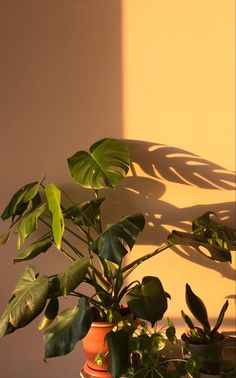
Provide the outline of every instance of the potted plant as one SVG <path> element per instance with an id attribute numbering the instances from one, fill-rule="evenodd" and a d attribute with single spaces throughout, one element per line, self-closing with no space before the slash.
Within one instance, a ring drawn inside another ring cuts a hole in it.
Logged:
<path id="1" fill-rule="evenodd" d="M 186 301 L 188 307 L 193 316 L 197 319 L 200 325 L 196 326 L 188 315 L 182 310 L 181 313 L 182 317 L 186 324 L 186 328 L 185 332 L 181 337 L 184 343 L 184 350 L 189 351 L 192 356 L 198 357 L 200 361 L 205 361 L 205 354 L 212 350 L 217 350 L 222 351 L 223 346 L 224 335 L 218 331 L 223 321 L 225 313 L 228 307 L 228 299 L 224 304 L 220 312 L 217 320 L 214 326 L 211 326 L 209 320 L 207 310 L 205 305 L 201 298 L 198 297 L 192 290 L 189 284 L 186 284 L 186 289 L 185 293 Z"/>
<path id="2" fill-rule="evenodd" d="M 137 377 L 135 378 L 157 378 L 161 377 L 166 378 L 182 377 L 189 374 L 191 376 L 198 373 L 199 365 L 198 360 L 193 358 L 185 359 L 175 356 L 176 353 L 173 349 L 177 341 L 174 324 L 168 319 L 167 324 L 158 329 L 155 323 L 153 327 L 150 323 L 143 321 L 136 325 L 134 332 L 132 332 L 129 338 L 129 366 L 126 375 L 129 378 Z"/>
<path id="3" fill-rule="evenodd" d="M 102 214 L 102 206 L 105 199 L 100 193 L 100 189 L 114 189 L 126 175 L 131 164 L 130 155 L 126 144 L 118 140 L 106 138 L 92 145 L 89 151 L 79 151 L 67 160 L 71 176 L 79 186 L 87 189 L 92 198 L 82 203 L 79 194 L 75 199 L 52 183 L 45 183 L 45 179 L 26 184 L 15 193 L 1 215 L 2 220 L 10 222 L 9 228 L 0 238 L 0 244 L 5 244 L 11 236 L 17 236 L 17 255 L 13 262 L 27 262 L 42 254 L 45 259 L 52 246 L 70 262 L 65 269 L 59 273 L 52 271 L 52 275 L 40 274 L 32 264 L 25 267 L 11 295 L 6 309 L 0 318 L 0 336 L 7 335 L 22 327 L 26 326 L 40 314 L 44 314 L 38 328 L 44 330 L 45 350 L 45 358 L 64 355 L 72 351 L 77 342 L 85 338 L 93 329 L 92 325 L 95 320 L 108 322 L 112 327 L 130 312 L 135 316 L 153 323 L 161 319 L 167 308 L 167 300 L 169 296 L 165 291 L 158 277 L 147 276 L 140 282 L 135 281 L 126 283 L 126 279 L 135 268 L 148 259 L 169 248 L 174 244 L 190 245 L 197 249 L 202 245 L 209 249 L 212 258 L 221 261 L 231 261 L 230 247 L 235 241 L 235 232 L 213 220 L 208 213 L 194 221 L 192 233 L 173 232 L 166 244 L 126 265 L 124 263 L 124 257 L 133 247 L 139 234 L 144 228 L 145 222 L 143 214 L 132 214 L 124 217 L 116 223 L 104 225 Z M 110 369 L 114 377 L 120 377 L 127 367 L 127 333 L 122 329 L 116 332 L 110 332 L 106 339 L 111 346 L 115 339 L 116 351 L 116 358 L 110 358 Z M 60 298 L 75 297 L 75 306 L 59 312 Z M 82 289 L 85 284 L 93 290 L 92 294 L 87 294 Z M 106 366 L 102 368 L 111 378 Z M 213 233 L 209 240 L 209 232 Z"/>
<path id="4" fill-rule="evenodd" d="M 231 360 L 227 360 L 224 356 L 224 349 L 222 350 L 221 346 L 217 344 L 209 344 L 204 352 L 203 356 L 203 360 L 201 362 L 201 366 L 199 372 L 199 378 L 216 378 L 225 377 L 232 378 L 236 376 L 236 368 Z"/>

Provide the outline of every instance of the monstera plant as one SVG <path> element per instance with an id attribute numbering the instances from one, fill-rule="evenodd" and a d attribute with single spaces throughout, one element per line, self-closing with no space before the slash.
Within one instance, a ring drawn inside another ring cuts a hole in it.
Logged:
<path id="1" fill-rule="evenodd" d="M 235 244 L 235 232 L 213 222 L 209 214 L 205 215 L 194 222 L 194 228 L 192 233 L 173 232 L 165 245 L 125 265 L 124 258 L 132 249 L 145 224 L 145 220 L 142 214 L 132 214 L 117 220 L 117 223 L 104 225 L 102 214 L 102 206 L 105 200 L 100 194 L 100 189 L 114 189 L 128 173 L 131 162 L 130 155 L 127 145 L 121 141 L 113 139 L 104 139 L 92 145 L 89 151 L 79 151 L 68 159 L 69 172 L 74 181 L 78 194 L 72 199 L 69 195 L 52 183 L 46 183 L 45 180 L 32 182 L 25 185 L 15 193 L 1 215 L 2 220 L 9 222 L 9 228 L 0 238 L 0 244 L 5 244 L 10 237 L 16 236 L 18 252 L 14 260 L 15 263 L 24 263 L 23 271 L 11 295 L 7 306 L 0 320 L 0 336 L 7 335 L 22 327 L 26 326 L 40 314 L 43 314 L 38 329 L 44 329 L 45 351 L 45 358 L 64 355 L 70 352 L 78 341 L 85 337 L 94 319 L 101 319 L 116 323 L 120 321 L 124 313 L 128 311 L 153 324 L 162 318 L 167 308 L 167 299 L 169 295 L 164 289 L 158 277 L 148 276 L 143 278 L 141 282 L 126 282 L 127 277 L 141 263 L 176 244 L 190 245 L 197 249 L 202 245 L 210 250 L 211 258 L 220 261 L 231 261 L 229 245 Z M 56 248 L 60 254 L 64 255 L 68 262 L 63 271 L 49 275 L 41 273 L 31 264 L 26 267 L 25 262 L 34 259 L 39 255 L 46 259 L 50 248 Z M 115 359 L 111 359 L 111 369 L 115 378 L 127 368 L 122 362 L 126 359 L 119 358 L 119 353 L 124 353 L 125 349 L 118 344 L 124 345 L 125 329 L 118 332 L 112 332 L 109 337 L 110 345 L 116 345 L 119 351 Z M 60 311 L 60 298 L 69 296 L 75 298 L 75 307 Z M 79 187 L 87 188 L 91 196 L 89 200 L 81 203 Z M 91 294 L 84 290 L 85 284 L 92 290 Z"/>

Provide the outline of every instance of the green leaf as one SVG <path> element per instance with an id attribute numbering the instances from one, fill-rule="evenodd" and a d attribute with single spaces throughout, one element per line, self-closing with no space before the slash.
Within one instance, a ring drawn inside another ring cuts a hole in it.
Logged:
<path id="1" fill-rule="evenodd" d="M 223 306 L 221 310 L 216 323 L 214 327 L 211 331 L 209 335 L 210 336 L 217 332 L 222 323 L 222 322 L 224 318 L 224 316 L 229 304 L 228 299 Z"/>
<path id="2" fill-rule="evenodd" d="M 91 249 L 95 252 L 101 257 L 108 260 L 113 262 L 119 265 L 122 259 L 134 245 L 139 232 L 143 230 L 145 224 L 145 220 L 142 214 L 133 214 L 135 215 L 128 216 L 122 219 L 119 223 L 109 226 L 99 237 L 96 241 L 92 244 Z"/>
<path id="3" fill-rule="evenodd" d="M 41 330 L 47 328 L 52 322 L 56 317 L 58 314 L 59 307 L 59 303 L 58 298 L 53 296 L 50 300 L 45 310 L 44 315 L 40 322 L 38 326 L 38 329 Z"/>
<path id="4" fill-rule="evenodd" d="M 222 247 L 215 243 L 213 245 L 211 240 L 204 237 L 204 235 L 194 234 L 178 231 L 173 230 L 171 234 L 168 237 L 168 241 L 174 245 L 184 245 L 193 247 L 194 249 L 210 259 L 221 262 L 231 262 L 231 254 L 229 250 Z M 209 251 L 210 256 L 206 255 L 201 249 L 202 247 Z"/>
<path id="5" fill-rule="evenodd" d="M 25 185 L 14 194 L 1 216 L 2 219 L 5 220 L 16 215 L 22 215 L 27 207 L 28 202 L 32 200 L 34 200 L 34 205 L 37 205 L 40 201 L 40 197 L 38 192 L 39 190 L 39 182 L 34 182 Z"/>
<path id="6" fill-rule="evenodd" d="M 35 209 L 32 212 L 25 214 L 20 222 L 18 229 L 18 240 L 17 244 L 18 250 L 21 248 L 26 238 L 37 229 L 37 225 L 38 219 L 46 210 L 46 203 L 43 203 L 41 206 Z"/>
<path id="7" fill-rule="evenodd" d="M 110 331 L 106 336 L 106 337 L 108 344 L 108 348 L 109 352 L 108 356 L 109 364 L 109 368 L 114 378 L 118 378 L 122 376 L 123 373 L 125 373 L 128 367 L 128 334 L 124 330 L 120 330 L 116 332 Z"/>
<path id="8" fill-rule="evenodd" d="M 75 205 L 66 210 L 65 213 L 67 217 L 71 218 L 74 223 L 79 226 L 93 226 L 97 224 L 99 213 L 100 215 L 100 207 L 105 198 L 101 198 L 97 199 L 84 202 L 78 205 Z"/>
<path id="9" fill-rule="evenodd" d="M 190 329 L 194 329 L 195 327 L 188 315 L 185 314 L 183 310 L 181 311 L 181 315 L 183 319 L 187 325 Z"/>
<path id="10" fill-rule="evenodd" d="M 84 338 L 88 331 L 91 325 L 92 319 L 92 312 L 88 302 L 87 298 L 82 297 L 79 302 L 79 306 L 74 307 L 73 309 L 69 309 L 65 310 L 58 315 L 58 321 L 56 325 L 52 327 L 45 331 L 44 335 L 45 345 L 45 358 L 55 357 L 67 354 L 72 351 L 78 341 Z"/>
<path id="11" fill-rule="evenodd" d="M 126 300 L 129 308 L 131 312 L 132 312 L 140 318 L 150 321 L 153 325 L 157 320 L 161 320 L 164 314 L 167 309 L 167 297 L 160 280 L 156 277 L 151 276 L 147 276 L 143 278 L 142 283 L 135 286 L 126 296 Z"/>
<path id="12" fill-rule="evenodd" d="M 195 357 L 190 357 L 187 361 L 185 365 L 185 369 L 190 376 L 193 377 L 198 376 L 198 372 L 200 368 L 200 361 Z"/>
<path id="13" fill-rule="evenodd" d="M 0 336 L 6 335 L 14 331 L 18 328 L 24 327 L 28 324 L 42 311 L 45 306 L 47 298 L 48 290 L 48 278 L 45 276 L 38 276 L 35 272 L 35 268 L 31 266 L 26 267 L 13 292 L 8 305 L 0 320 Z"/>
<path id="14" fill-rule="evenodd" d="M 191 312 L 195 317 L 201 324 L 208 333 L 210 330 L 210 326 L 208 318 L 207 310 L 203 302 L 192 290 L 189 284 L 186 284 L 186 294 L 185 292 L 186 298 L 186 302 L 188 307 Z"/>
<path id="15" fill-rule="evenodd" d="M 34 242 L 25 249 L 19 253 L 17 257 L 14 260 L 14 262 L 18 262 L 32 259 L 37 256 L 41 253 L 45 252 L 52 246 L 53 242 L 53 237 L 51 232 L 44 235 L 39 239 Z"/>
<path id="16" fill-rule="evenodd" d="M 127 146 L 122 142 L 118 140 L 107 138 L 109 139 L 104 139 L 97 142 L 91 146 L 89 152 L 83 151 L 78 152 L 68 159 L 68 164 L 71 176 L 82 186 L 88 188 L 97 189 L 111 187 L 116 187 L 117 185 L 127 173 L 129 169 L 130 161 L 129 152 Z"/>
<path id="17" fill-rule="evenodd" d="M 65 269 L 64 271 L 57 276 L 58 282 L 59 280 L 59 285 L 61 292 L 65 297 L 79 285 L 84 279 L 87 273 L 89 267 L 90 261 L 91 260 L 87 257 L 83 257 L 78 260 Z"/>
<path id="18" fill-rule="evenodd" d="M 62 237 L 64 232 L 64 220 L 60 204 L 61 193 L 59 189 L 53 184 L 49 184 L 45 189 L 45 191 L 48 203 L 49 209 L 52 215 L 52 227 L 54 239 L 54 242 L 57 248 L 60 249 Z"/>

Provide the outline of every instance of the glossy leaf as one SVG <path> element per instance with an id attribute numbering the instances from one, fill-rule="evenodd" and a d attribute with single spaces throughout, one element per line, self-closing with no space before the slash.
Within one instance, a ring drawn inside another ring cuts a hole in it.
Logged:
<path id="1" fill-rule="evenodd" d="M 18 250 L 21 249 L 25 239 L 37 229 L 37 225 L 38 219 L 46 210 L 46 203 L 44 203 L 39 207 L 38 207 L 29 213 L 25 214 L 20 222 L 18 229 L 18 239 L 17 244 Z"/>
<path id="2" fill-rule="evenodd" d="M 173 230 L 171 234 L 168 237 L 168 241 L 174 245 L 183 245 L 190 246 L 205 256 L 213 260 L 221 262 L 231 262 L 231 255 L 230 250 L 223 248 L 216 243 L 212 244 L 212 242 L 203 235 L 195 234 Z M 202 251 L 202 247 L 209 251 L 210 257 Z"/>
<path id="3" fill-rule="evenodd" d="M 65 213 L 67 217 L 71 218 L 74 223 L 79 226 L 87 226 L 85 227 L 96 225 L 98 220 L 98 217 L 100 213 L 100 209 L 101 205 L 105 198 L 101 198 L 99 199 L 92 200 L 85 202 L 84 202 L 78 205 L 75 205 L 66 210 Z"/>
<path id="4" fill-rule="evenodd" d="M 45 191 L 48 203 L 49 209 L 52 215 L 52 228 L 55 246 L 59 249 L 60 249 L 62 237 L 64 232 L 64 220 L 60 205 L 61 193 L 59 189 L 53 184 L 49 184 L 45 189 Z"/>
<path id="5" fill-rule="evenodd" d="M 122 376 L 122 374 L 126 372 L 128 365 L 128 334 L 124 330 L 120 330 L 116 332 L 109 332 L 106 337 L 107 343 L 108 341 L 108 345 L 109 355 L 108 353 L 109 368 L 114 378 L 118 378 Z"/>
<path id="6" fill-rule="evenodd" d="M 206 331 L 210 331 L 210 326 L 208 318 L 207 310 L 203 302 L 192 290 L 190 286 L 191 285 L 186 284 L 186 294 L 185 292 L 186 298 L 186 302 L 189 309 L 196 319 L 199 321 Z"/>
<path id="7" fill-rule="evenodd" d="M 38 329 L 41 330 L 47 328 L 57 316 L 58 314 L 59 307 L 59 303 L 58 298 L 53 296 L 49 301 L 49 302 L 45 310 L 44 315 L 41 320 L 38 326 Z"/>
<path id="8" fill-rule="evenodd" d="M 15 329 L 23 327 L 30 323 L 43 309 L 46 303 L 48 291 L 48 278 L 45 276 L 38 276 L 35 271 L 34 267 L 30 266 L 26 267 L 13 292 L 8 305 L 0 320 L 0 336 L 4 336 L 16 330 Z"/>
<path id="9" fill-rule="evenodd" d="M 39 255 L 40 253 L 44 253 L 45 252 L 52 246 L 53 242 L 53 238 L 52 233 L 48 233 L 42 237 L 31 244 L 26 248 L 19 253 L 18 255 L 14 260 L 14 262 L 18 262 L 32 259 Z"/>
<path id="10" fill-rule="evenodd" d="M 34 205 L 37 205 L 40 201 L 39 192 L 38 194 L 39 188 L 39 182 L 34 182 L 25 185 L 14 194 L 7 206 L 4 210 L 1 216 L 2 219 L 5 220 L 11 217 L 13 217 L 17 215 L 22 215 L 26 208 L 29 201 L 34 200 Z"/>
<path id="11" fill-rule="evenodd" d="M 88 302 L 87 298 L 82 297 L 79 302 L 79 306 L 73 307 L 75 308 L 65 310 L 60 314 L 58 316 L 58 321 L 56 325 L 52 327 L 45 331 L 44 335 L 45 345 L 45 358 L 49 358 L 63 355 L 67 354 L 72 351 L 78 341 L 85 337 L 91 325 L 92 319 L 92 312 Z"/>
<path id="12" fill-rule="evenodd" d="M 117 185 L 127 173 L 129 169 L 130 160 L 128 148 L 124 143 L 118 140 L 107 138 L 109 139 L 104 139 L 97 142 L 91 146 L 89 152 L 85 151 L 80 151 L 78 152 L 68 159 L 68 164 L 71 176 L 83 187 L 97 189 L 109 187 L 116 187 Z"/>
<path id="13" fill-rule="evenodd" d="M 126 300 L 128 304 L 130 311 L 140 318 L 149 321 L 153 324 L 158 320 L 161 320 L 163 316 L 167 309 L 167 297 L 162 285 L 161 281 L 156 277 L 151 276 L 147 276 L 143 278 L 142 283 L 135 286 L 126 296 Z"/>
<path id="14" fill-rule="evenodd" d="M 193 329 L 195 328 L 194 325 L 188 315 L 185 314 L 184 311 L 181 311 L 181 315 L 183 319 L 189 328 L 189 329 Z"/>
<path id="15" fill-rule="evenodd" d="M 88 271 L 90 260 L 88 257 L 82 257 L 69 266 L 61 273 L 57 276 L 61 293 L 66 297 L 72 291 L 83 281 Z"/>
<path id="16" fill-rule="evenodd" d="M 92 245 L 91 248 L 94 251 L 101 257 L 119 265 L 122 259 L 134 245 L 139 232 L 143 230 L 145 223 L 144 218 L 142 214 L 136 214 L 123 218 L 119 223 L 109 226 Z"/>

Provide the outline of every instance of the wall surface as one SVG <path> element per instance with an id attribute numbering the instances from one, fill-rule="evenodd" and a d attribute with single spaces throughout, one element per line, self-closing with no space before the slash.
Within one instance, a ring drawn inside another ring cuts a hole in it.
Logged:
<path id="1" fill-rule="evenodd" d="M 142 211 L 146 218 L 146 227 L 139 240 L 139 245 L 129 255 L 128 260 L 153 250 L 164 242 L 170 230 L 174 228 L 190 230 L 189 221 L 208 210 L 214 211 L 227 224 L 235 227 L 235 63 L 234 33 L 235 23 L 235 2 L 231 0 L 120 0 L 1 0 L 0 5 L 0 155 L 1 182 L 0 189 L 0 207 L 1 211 L 14 192 L 27 182 L 43 178 L 46 173 L 48 179 L 65 188 L 71 188 L 65 159 L 79 149 L 87 148 L 95 141 L 107 136 L 127 139 L 135 165 L 135 176 L 130 175 L 115 193 L 110 195 L 111 205 L 105 205 L 106 216 L 112 221 L 132 212 Z M 211 319 L 215 319 L 224 301 L 228 298 L 230 304 L 224 328 L 231 331 L 234 327 L 235 307 L 235 257 L 232 264 L 217 264 L 190 249 L 176 248 L 158 256 L 135 271 L 132 278 L 139 279 L 145 274 L 160 276 L 165 288 L 172 296 L 167 316 L 176 321 L 179 333 L 183 327 L 179 312 L 186 307 L 184 301 L 184 288 L 186 281 L 206 301 Z M 1 378 L 78 377 L 83 359 L 80 345 L 68 356 L 43 362 L 43 340 L 37 329 L 38 319 L 26 330 L 20 330 L 0 340 L 0 354 Z M 15 239 L 1 249 L 0 280 L 0 313 L 5 307 L 10 293 L 22 268 L 20 264 L 13 266 L 12 261 L 16 253 Z M 52 252 L 47 267 L 40 256 L 35 263 L 40 271 L 63 270 L 65 259 L 59 258 L 56 263 Z M 0 222 L 0 235 L 6 226 Z"/>

